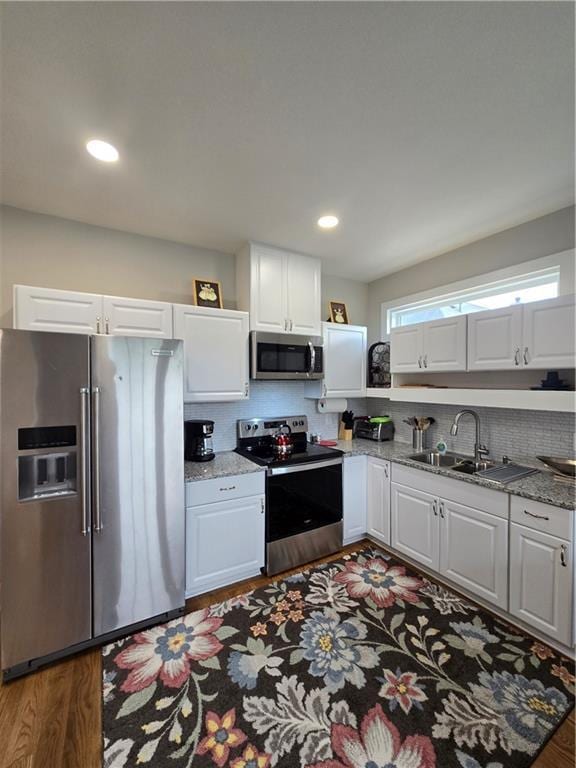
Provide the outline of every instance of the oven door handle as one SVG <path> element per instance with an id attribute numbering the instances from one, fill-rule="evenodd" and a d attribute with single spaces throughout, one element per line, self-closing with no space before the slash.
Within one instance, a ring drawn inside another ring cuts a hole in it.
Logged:
<path id="1" fill-rule="evenodd" d="M 310 352 L 310 364 L 308 374 L 310 377 L 314 374 L 316 358 L 316 351 L 314 346 L 312 342 L 308 339 L 308 345 Z"/>
<path id="2" fill-rule="evenodd" d="M 344 462 L 342 458 L 332 459 L 305 463 L 298 465 L 293 465 L 282 467 L 271 468 L 267 469 L 267 476 L 274 476 L 306 471 L 324 468 L 332 466 L 340 465 Z"/>

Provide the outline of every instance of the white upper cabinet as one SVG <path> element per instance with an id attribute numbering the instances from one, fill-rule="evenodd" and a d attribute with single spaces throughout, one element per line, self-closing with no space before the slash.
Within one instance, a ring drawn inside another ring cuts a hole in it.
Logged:
<path id="1" fill-rule="evenodd" d="M 575 312 L 575 295 L 567 295 L 554 299 L 526 304 L 523 307 L 523 338 L 522 361 L 525 367 L 537 369 L 564 368 L 574 367 L 576 363 Z"/>
<path id="2" fill-rule="evenodd" d="M 468 370 L 500 370 L 518 368 L 521 364 L 522 328 L 522 306 L 516 306 L 476 313 L 468 314 Z"/>
<path id="3" fill-rule="evenodd" d="M 306 382 L 305 390 L 308 397 L 328 398 L 333 397 L 366 397 L 366 386 L 367 330 L 365 326 L 340 325 L 324 321 L 322 325 L 324 345 L 323 349 L 324 369 L 325 375 L 323 380 L 319 381 Z"/>
<path id="4" fill-rule="evenodd" d="M 390 336 L 391 372 L 398 373 L 425 371 L 431 372 L 446 371 L 466 371 L 466 316 L 458 316 L 392 329 Z"/>
<path id="5" fill-rule="evenodd" d="M 76 333 L 167 338 L 172 338 L 172 307 L 170 303 L 59 290 L 18 285 L 14 287 L 14 327 L 18 329 Z"/>
<path id="6" fill-rule="evenodd" d="M 219 402 L 243 400 L 249 398 L 248 351 L 249 321 L 247 312 L 206 308 L 186 305 L 174 305 L 174 336 L 184 340 L 184 402 Z"/>
<path id="7" fill-rule="evenodd" d="M 321 332 L 321 267 L 319 259 L 288 252 L 274 247 L 251 243 L 237 255 L 237 288 L 239 309 L 250 311 L 250 330 L 320 336 Z"/>
<path id="8" fill-rule="evenodd" d="M 173 338 L 172 317 L 172 305 L 168 303 L 128 298 L 103 296 L 103 333 L 126 336 Z"/>
<path id="9" fill-rule="evenodd" d="M 465 371 L 467 362 L 466 355 L 467 338 L 466 333 L 466 316 L 459 316 L 428 322 L 423 327 L 422 356 L 422 366 L 424 370 L 433 371 Z"/>
<path id="10" fill-rule="evenodd" d="M 104 332 L 103 319 L 103 297 L 99 295 L 46 288 L 17 285 L 14 288 L 14 312 L 13 323 L 15 329 L 41 331 L 93 334 Z"/>
<path id="11" fill-rule="evenodd" d="M 393 329 L 390 334 L 390 368 L 392 373 L 416 372 L 422 369 L 422 347 L 423 333 L 421 324 L 417 324 Z"/>

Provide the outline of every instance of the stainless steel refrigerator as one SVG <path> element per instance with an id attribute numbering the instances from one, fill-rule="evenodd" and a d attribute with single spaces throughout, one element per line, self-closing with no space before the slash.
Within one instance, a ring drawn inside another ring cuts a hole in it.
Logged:
<path id="1" fill-rule="evenodd" d="M 52 659 L 158 621 L 183 613 L 185 576 L 182 341 L 172 340 L 0 330 L 0 624 L 1 662 L 4 680 L 23 674 Z"/>

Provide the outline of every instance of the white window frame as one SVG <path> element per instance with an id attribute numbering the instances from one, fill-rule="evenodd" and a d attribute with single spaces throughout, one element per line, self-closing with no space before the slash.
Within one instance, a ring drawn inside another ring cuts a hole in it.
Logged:
<path id="1" fill-rule="evenodd" d="M 563 295 L 575 293 L 575 260 L 576 252 L 573 248 L 565 251 L 518 264 L 513 266 L 486 273 L 407 296 L 398 298 L 381 304 L 380 324 L 380 340 L 387 341 L 390 337 L 389 319 L 391 311 L 408 308 L 412 304 L 417 305 L 423 302 L 444 300 L 448 301 L 454 296 L 479 287 L 484 287 L 492 283 L 498 283 L 545 269 L 558 268 L 560 273 L 558 295 Z"/>

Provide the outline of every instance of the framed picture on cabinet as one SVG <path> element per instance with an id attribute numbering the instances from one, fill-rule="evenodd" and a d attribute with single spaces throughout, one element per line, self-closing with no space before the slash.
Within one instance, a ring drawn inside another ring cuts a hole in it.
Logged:
<path id="1" fill-rule="evenodd" d="M 204 307 L 223 308 L 222 298 L 221 283 L 218 281 L 193 278 L 193 298 L 195 306 Z"/>
<path id="2" fill-rule="evenodd" d="M 329 300 L 330 314 L 330 320 L 337 324 L 349 324 L 349 320 L 346 305 L 344 302 L 333 300 Z"/>

